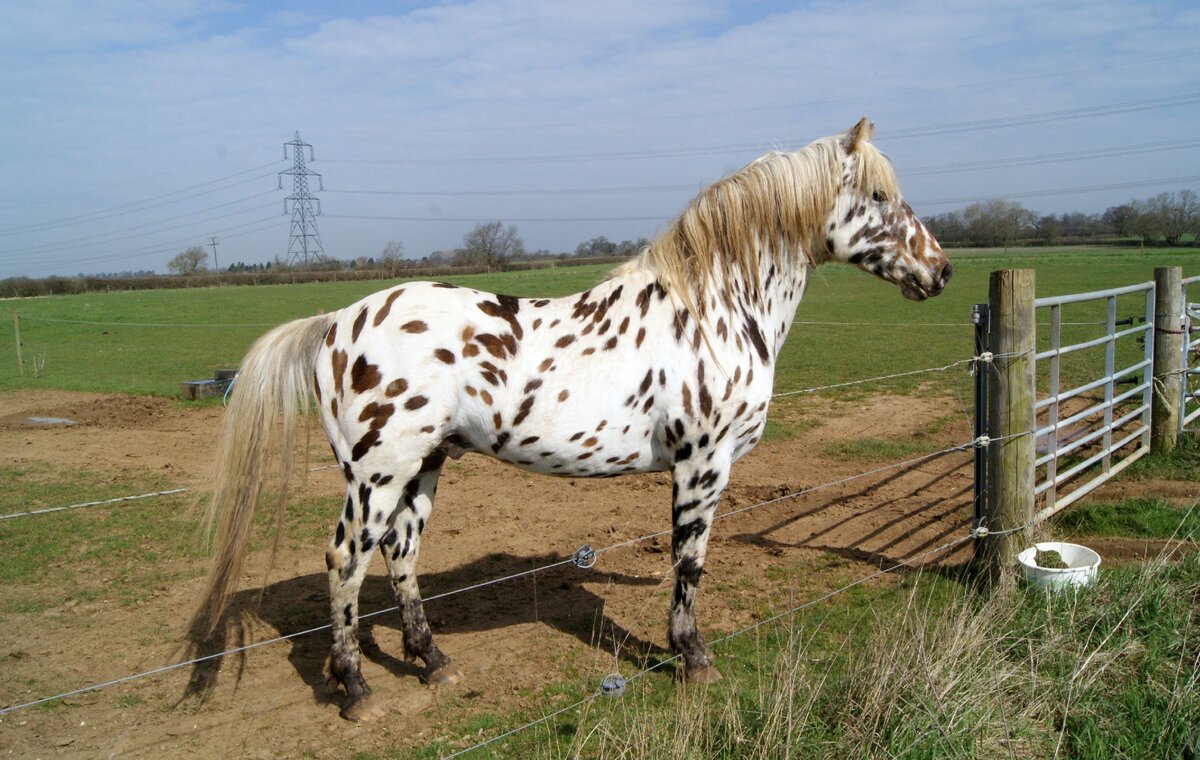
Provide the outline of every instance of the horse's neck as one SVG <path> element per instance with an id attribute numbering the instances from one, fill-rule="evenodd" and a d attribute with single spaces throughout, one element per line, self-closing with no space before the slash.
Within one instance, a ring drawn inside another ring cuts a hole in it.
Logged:
<path id="1" fill-rule="evenodd" d="M 800 256 L 778 261 L 772 256 L 763 256 L 757 275 L 756 287 L 747 287 L 735 278 L 731 285 L 735 298 L 734 317 L 741 315 L 743 319 L 753 319 L 760 329 L 772 364 L 784 344 L 805 289 L 810 266 L 805 258 Z"/>
<path id="2" fill-rule="evenodd" d="M 768 362 L 773 363 L 787 336 L 806 285 L 810 264 L 805 256 L 779 257 L 764 255 L 751 284 L 740 275 L 726 271 L 718 272 L 710 281 L 709 292 L 693 294 L 698 305 L 703 304 L 709 331 L 716 330 L 719 319 L 737 331 L 746 326 L 748 334 L 756 328 L 763 340 Z M 639 291 L 648 284 L 662 281 L 642 255 L 619 267 L 607 283 L 593 290 L 626 286 L 632 292 Z"/>

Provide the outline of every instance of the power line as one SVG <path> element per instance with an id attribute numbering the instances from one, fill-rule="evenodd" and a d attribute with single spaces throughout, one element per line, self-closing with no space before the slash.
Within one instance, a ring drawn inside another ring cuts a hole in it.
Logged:
<path id="1" fill-rule="evenodd" d="M 51 266 L 63 267 L 89 263 L 95 263 L 125 259 L 130 259 L 171 252 L 181 245 L 185 245 L 194 241 L 194 235 L 158 244 L 154 247 L 120 251 L 82 258 L 73 258 L 68 261 L 56 260 L 49 261 L 39 260 L 38 263 L 47 263 Z M 281 226 L 277 214 L 270 217 L 261 218 L 211 231 L 215 234 L 221 234 L 225 240 Z M 268 221 L 268 224 L 250 229 L 243 228 L 261 224 Z"/>
<path id="2" fill-rule="evenodd" d="M 170 196 L 182 194 L 194 189 L 214 184 L 278 164 L 279 160 L 265 164 L 176 191 L 172 191 L 148 198 L 90 212 L 3 230 L 0 230 L 0 236 L 6 236 L 89 223 L 137 212 L 200 196 L 239 185 L 246 184 L 271 176 L 273 172 L 264 174 L 170 200 L 163 200 Z"/>
<path id="3" fill-rule="evenodd" d="M 1032 74 L 938 86 L 889 91 L 866 96 L 851 96 L 835 98 L 822 98 L 767 105 L 649 115 L 626 113 L 610 118 L 594 118 L 572 122 L 552 122 L 540 121 L 536 124 L 474 125 L 467 127 L 439 126 L 413 131 L 443 134 L 453 132 L 476 133 L 483 132 L 528 131 L 540 132 L 552 128 L 589 127 L 606 124 L 630 124 L 688 120 L 711 117 L 725 117 L 746 114 L 793 110 L 848 103 L 856 104 L 896 98 L 910 99 L 917 95 L 967 89 L 976 90 L 997 85 L 1051 78 L 1074 74 L 1095 72 L 1197 57 L 1200 53 L 1192 52 L 1096 66 L 1045 71 Z M 319 130 L 317 134 L 359 137 L 385 133 L 390 137 L 394 134 L 394 129 L 354 130 Z"/>
<path id="4" fill-rule="evenodd" d="M 672 217 L 671 213 L 652 216 L 559 217 L 531 217 L 517 218 L 500 215 L 485 217 L 430 217 L 387 215 L 352 215 L 328 214 L 328 218 L 373 221 L 476 223 L 490 221 L 500 218 L 509 223 L 622 222 L 665 221 Z M 995 199 L 1048 196 L 1078 193 L 1100 192 L 1109 190 L 1186 183 L 1200 181 L 1200 175 L 1188 175 L 1179 177 L 1163 178 L 1108 184 L 1013 192 L 993 195 L 909 201 L 913 206 L 926 206 L 973 202 Z"/>
<path id="5" fill-rule="evenodd" d="M 912 205 L 922 205 L 926 206 L 976 202 L 998 199 L 1037 197 L 1082 193 L 1101 192 L 1111 190 L 1174 184 L 1182 184 L 1200 181 L 1200 175 L 1188 175 L 1179 177 L 1106 184 L 1039 190 L 1024 191 L 978 196 L 912 201 Z"/>
<path id="6" fill-rule="evenodd" d="M 1168 96 L 1038 113 L 997 117 L 938 125 L 931 125 L 879 132 L 890 140 L 904 139 L 1045 123 L 1143 111 L 1200 103 L 1200 91 L 1180 95 Z M 359 164 L 409 164 L 432 165 L 485 163 L 545 163 L 600 160 L 622 160 L 678 157 L 735 153 L 765 149 L 761 142 L 648 150 L 546 155 L 440 158 L 358 159 L 324 159 L 328 163 Z"/>
<path id="7" fill-rule="evenodd" d="M 1182 139 L 1111 147 L 946 164 L 911 167 L 897 170 L 904 177 L 1058 163 L 1200 147 L 1200 139 Z M 686 184 L 610 187 L 585 187 L 552 189 L 444 190 L 428 189 L 406 190 L 366 189 L 326 189 L 325 192 L 344 194 L 415 197 L 436 196 L 475 197 L 615 194 L 696 191 L 702 190 L 707 183 L 699 182 Z"/>
<path id="8" fill-rule="evenodd" d="M 97 244 L 108 244 L 172 231 L 263 209 L 273 207 L 275 203 L 265 204 L 160 229 L 115 237 L 111 236 L 132 230 L 136 230 L 171 222 L 184 218 L 231 206 L 277 192 L 272 189 L 232 201 L 169 218 L 157 220 L 113 231 L 57 242 L 44 243 L 27 249 L 5 252 L 5 264 L 10 262 L 9 256 L 17 256 L 35 254 L 49 250 L 70 250 L 88 247 Z"/>

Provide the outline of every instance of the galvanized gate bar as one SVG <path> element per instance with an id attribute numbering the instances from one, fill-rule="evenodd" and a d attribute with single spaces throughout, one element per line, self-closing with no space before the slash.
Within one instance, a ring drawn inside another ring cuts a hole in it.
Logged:
<path id="1" fill-rule="evenodd" d="M 1035 492 L 1042 500 L 1043 507 L 1036 516 L 1037 520 L 1044 519 L 1091 491 L 1149 451 L 1151 416 L 1155 283 L 1149 282 L 1108 290 L 1036 299 L 1035 308 L 1049 308 L 1049 348 L 1035 353 L 1035 360 L 1047 362 L 1048 395 L 1035 403 L 1035 410 L 1047 412 L 1047 425 L 1038 427 L 1036 434 L 1042 454 L 1035 459 L 1035 467 L 1045 468 L 1045 477 L 1035 484 Z M 1104 336 L 1068 345 L 1062 343 L 1062 305 L 1105 300 Z M 1104 376 L 1067 390 L 1061 389 L 1061 357 L 1095 347 L 1104 347 Z M 1117 300 L 1118 296 L 1142 294 L 1145 301 L 1144 324 L 1117 330 Z M 1117 340 L 1144 335 L 1145 346 L 1141 360 L 1122 367 L 1116 367 Z M 1061 403 L 1098 389 L 1103 390 L 1103 400 L 1081 411 L 1062 417 Z M 1099 449 L 1064 470 L 1059 470 L 1060 458 L 1096 444 Z M 1060 440 L 1061 432 L 1099 415 L 1103 417 L 1071 440 Z M 1120 393 L 1116 391 L 1116 382 L 1141 371 L 1141 380 L 1134 388 Z M 1059 487 L 1076 479 L 1090 469 L 1097 473 L 1065 494 L 1059 494 Z M 1141 394 L 1141 401 L 1134 409 L 1117 412 L 1121 405 Z M 1135 450 L 1124 451 L 1136 442 Z"/>
<path id="2" fill-rule="evenodd" d="M 1196 285 L 1192 295 L 1200 301 L 1200 275 L 1188 278 L 1184 278 L 1181 283 L 1184 317 L 1181 347 L 1182 353 L 1179 401 L 1180 405 L 1179 424 L 1181 433 L 1191 421 L 1200 416 L 1200 303 L 1189 301 L 1189 285 Z"/>

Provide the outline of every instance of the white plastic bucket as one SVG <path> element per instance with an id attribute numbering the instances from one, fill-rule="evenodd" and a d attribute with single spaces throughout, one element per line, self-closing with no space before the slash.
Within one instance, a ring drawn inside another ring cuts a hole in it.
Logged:
<path id="1" fill-rule="evenodd" d="M 1096 579 L 1101 558 L 1095 551 L 1080 545 L 1062 542 L 1041 542 L 1020 552 L 1017 557 L 1027 581 L 1036 586 L 1057 589 L 1088 586 Z M 1035 564 L 1035 556 L 1038 551 L 1058 551 L 1067 568 L 1044 568 Z"/>

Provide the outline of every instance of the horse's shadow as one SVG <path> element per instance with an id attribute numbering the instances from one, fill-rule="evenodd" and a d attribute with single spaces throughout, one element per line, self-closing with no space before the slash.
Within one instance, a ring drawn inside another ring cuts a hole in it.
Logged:
<path id="1" fill-rule="evenodd" d="M 582 586 L 583 582 L 649 586 L 658 585 L 662 580 L 576 567 L 570 564 L 457 593 L 450 592 L 566 559 L 560 555 L 520 556 L 509 554 L 492 554 L 445 572 L 423 574 L 420 579 L 427 615 L 436 640 L 439 634 L 491 631 L 531 622 L 542 623 L 640 667 L 657 664 L 670 655 L 669 651 L 637 636 L 604 614 L 604 598 Z M 237 593 L 211 634 L 195 627 L 190 630 L 189 659 L 195 659 L 182 699 L 206 699 L 212 692 L 227 657 L 234 657 L 233 677 L 240 682 L 246 663 L 246 647 L 252 644 L 250 627 L 260 630 L 262 622 L 289 638 L 277 645 L 292 647 L 287 657 L 299 676 L 312 690 L 317 703 L 332 703 L 339 700 L 325 674 L 330 645 L 328 580 L 325 572 L 296 577 Z M 420 667 L 403 659 L 401 651 L 384 651 L 374 642 L 377 629 L 399 630 L 399 615 L 386 577 L 368 575 L 361 590 L 359 638 L 363 656 L 399 677 L 419 678 Z"/>

